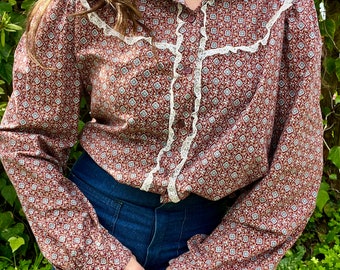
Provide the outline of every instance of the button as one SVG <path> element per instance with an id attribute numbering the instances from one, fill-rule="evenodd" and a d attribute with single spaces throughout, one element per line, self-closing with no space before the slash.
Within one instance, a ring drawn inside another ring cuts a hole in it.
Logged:
<path id="1" fill-rule="evenodd" d="M 180 119 L 176 122 L 176 127 L 180 128 L 180 129 L 185 127 L 185 120 L 182 118 Z"/>
<path id="2" fill-rule="evenodd" d="M 187 75 L 192 73 L 192 68 L 188 66 L 186 66 L 185 68 L 184 66 L 183 73 Z"/>
<path id="3" fill-rule="evenodd" d="M 193 14 L 190 14 L 187 19 L 187 22 L 191 23 L 195 22 L 196 18 L 197 17 Z"/>

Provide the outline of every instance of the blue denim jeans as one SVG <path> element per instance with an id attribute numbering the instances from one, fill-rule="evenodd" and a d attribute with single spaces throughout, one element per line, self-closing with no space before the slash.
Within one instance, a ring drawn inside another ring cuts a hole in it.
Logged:
<path id="1" fill-rule="evenodd" d="M 178 203 L 160 203 L 160 195 L 144 191 L 118 182 L 94 162 L 88 154 L 84 153 L 73 166 L 69 179 L 75 183 L 92 204 L 98 216 L 100 223 L 115 237 L 135 255 L 139 263 L 147 270 L 164 270 L 168 265 L 168 261 L 187 251 L 187 240 L 197 234 L 210 234 L 215 227 L 219 224 L 227 209 L 227 200 L 225 199 L 215 202 L 203 198 L 193 194 Z"/>

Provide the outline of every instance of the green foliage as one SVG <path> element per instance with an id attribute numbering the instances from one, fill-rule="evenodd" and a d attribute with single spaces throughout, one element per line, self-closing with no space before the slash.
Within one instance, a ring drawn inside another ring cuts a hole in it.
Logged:
<path id="1" fill-rule="evenodd" d="M 329 202 L 328 209 L 324 208 L 324 212 L 318 210 L 317 208 L 304 233 L 297 242 L 294 247 L 294 248 L 287 252 L 285 258 L 280 263 L 278 270 L 331 270 L 340 269 L 340 242 L 339 238 L 340 228 L 340 216 L 339 212 L 340 208 L 340 203 Z"/>
<path id="2" fill-rule="evenodd" d="M 339 169 L 340 169 L 340 146 L 336 146 L 332 147 L 329 151 L 328 158 L 328 160 L 332 161 L 333 164 Z"/>
<path id="3" fill-rule="evenodd" d="M 43 257 L 38 248 L 33 235 L 29 228 L 28 224 L 22 211 L 21 205 L 15 192 L 5 173 L 3 171 L 0 175 L 0 190 L 1 194 L 0 201 L 0 269 L 14 269 L 23 270 L 44 269 L 46 270 L 51 269 L 51 265 Z"/>
<path id="4" fill-rule="evenodd" d="M 0 67 L 1 65 L 0 74 L 0 118 L 3 114 L 7 104 L 8 96 L 12 91 L 11 80 L 12 82 L 12 71 L 14 56 L 14 51 L 16 46 L 23 31 L 25 18 L 26 18 L 26 11 L 29 7 L 28 5 L 23 9 L 20 5 L 26 2 L 24 2 L 13 0 L 2 0 L 0 3 Z"/>
<path id="5" fill-rule="evenodd" d="M 320 17 L 319 24 L 324 43 L 324 50 L 322 64 L 322 93 L 320 102 L 323 115 L 324 133 L 324 172 L 321 187 L 317 199 L 315 211 L 304 232 L 293 247 L 286 254 L 278 266 L 278 270 L 327 270 L 340 269 L 340 173 L 340 49 L 340 2 L 332 0 L 314 0 Z M 35 270 L 39 269 L 44 270 L 51 269 L 51 265 L 45 260 L 40 252 L 23 213 L 16 194 L 6 175 L 2 170 L 0 178 L 0 269 Z M 8 97 L 12 91 L 12 69 L 15 48 L 22 33 L 27 12 L 35 0 L 1 0 L 0 6 L 0 120 L 8 103 Z M 80 155 L 79 144 L 72 149 L 70 160 L 70 165 Z M 79 124 L 80 130 L 88 117 L 85 113 L 87 109 L 85 100 L 82 100 L 81 105 L 84 113 Z M 320 8 L 320 3 L 324 3 L 326 14 Z"/>

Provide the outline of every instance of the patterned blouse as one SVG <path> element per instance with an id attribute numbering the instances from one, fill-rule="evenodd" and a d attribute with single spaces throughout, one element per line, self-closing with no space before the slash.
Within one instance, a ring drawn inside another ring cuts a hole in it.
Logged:
<path id="1" fill-rule="evenodd" d="M 285 252 L 301 234 L 314 208 L 322 171 L 322 125 L 319 105 L 321 40 L 313 0 L 205 0 L 193 11 L 178 0 L 137 0 L 136 4 L 143 16 L 143 24 L 152 30 L 150 34 L 140 26 L 133 36 L 129 30 L 124 36 L 112 28 L 115 18 L 110 5 L 83 16 L 71 16 L 92 7 L 96 0 L 53 0 L 44 15 L 36 37 L 36 53 L 41 65 L 27 57 L 25 34 L 16 51 L 13 81 L 14 90 L 1 125 L 0 136 L 0 150 L 2 162 L 17 191 L 23 207 L 43 254 L 60 269 L 124 269 L 132 254 L 101 226 L 92 207 L 81 192 L 63 174 L 70 149 L 78 140 L 95 161 L 118 181 L 144 190 L 160 194 L 163 202 L 177 202 L 194 193 L 212 200 L 217 200 L 242 189 L 242 194 L 210 236 L 196 235 L 188 241 L 189 251 L 169 262 L 171 270 L 242 269 L 261 270 L 274 269 Z M 79 105 L 83 96 L 90 100 L 91 119 L 78 136 Z"/>

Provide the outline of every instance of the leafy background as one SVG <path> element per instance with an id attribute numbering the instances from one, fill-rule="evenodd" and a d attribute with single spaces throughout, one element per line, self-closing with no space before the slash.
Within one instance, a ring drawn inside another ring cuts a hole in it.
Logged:
<path id="1" fill-rule="evenodd" d="M 320 30 L 324 41 L 322 65 L 322 94 L 320 98 L 320 105 L 323 113 L 324 135 L 324 170 L 321 187 L 317 199 L 317 207 L 304 232 L 292 249 L 288 251 L 278 266 L 278 270 L 297 270 L 304 269 L 327 270 L 340 269 L 340 183 L 340 64 L 340 0 L 315 0 L 315 4 L 318 11 Z M 52 269 L 50 265 L 40 252 L 23 213 L 15 191 L 8 179 L 0 163 L 0 270 L 4 269 L 8 270 L 15 269 L 23 270 Z M 35 0 L 1 0 L 0 5 L 0 119 L 2 117 L 12 90 L 12 70 L 14 50 L 23 31 L 26 15 Z M 79 154 L 79 148 L 74 146 L 70 159 L 70 165 Z M 82 109 L 86 112 L 86 102 L 81 102 Z M 84 123 L 80 121 L 80 127 Z"/>

